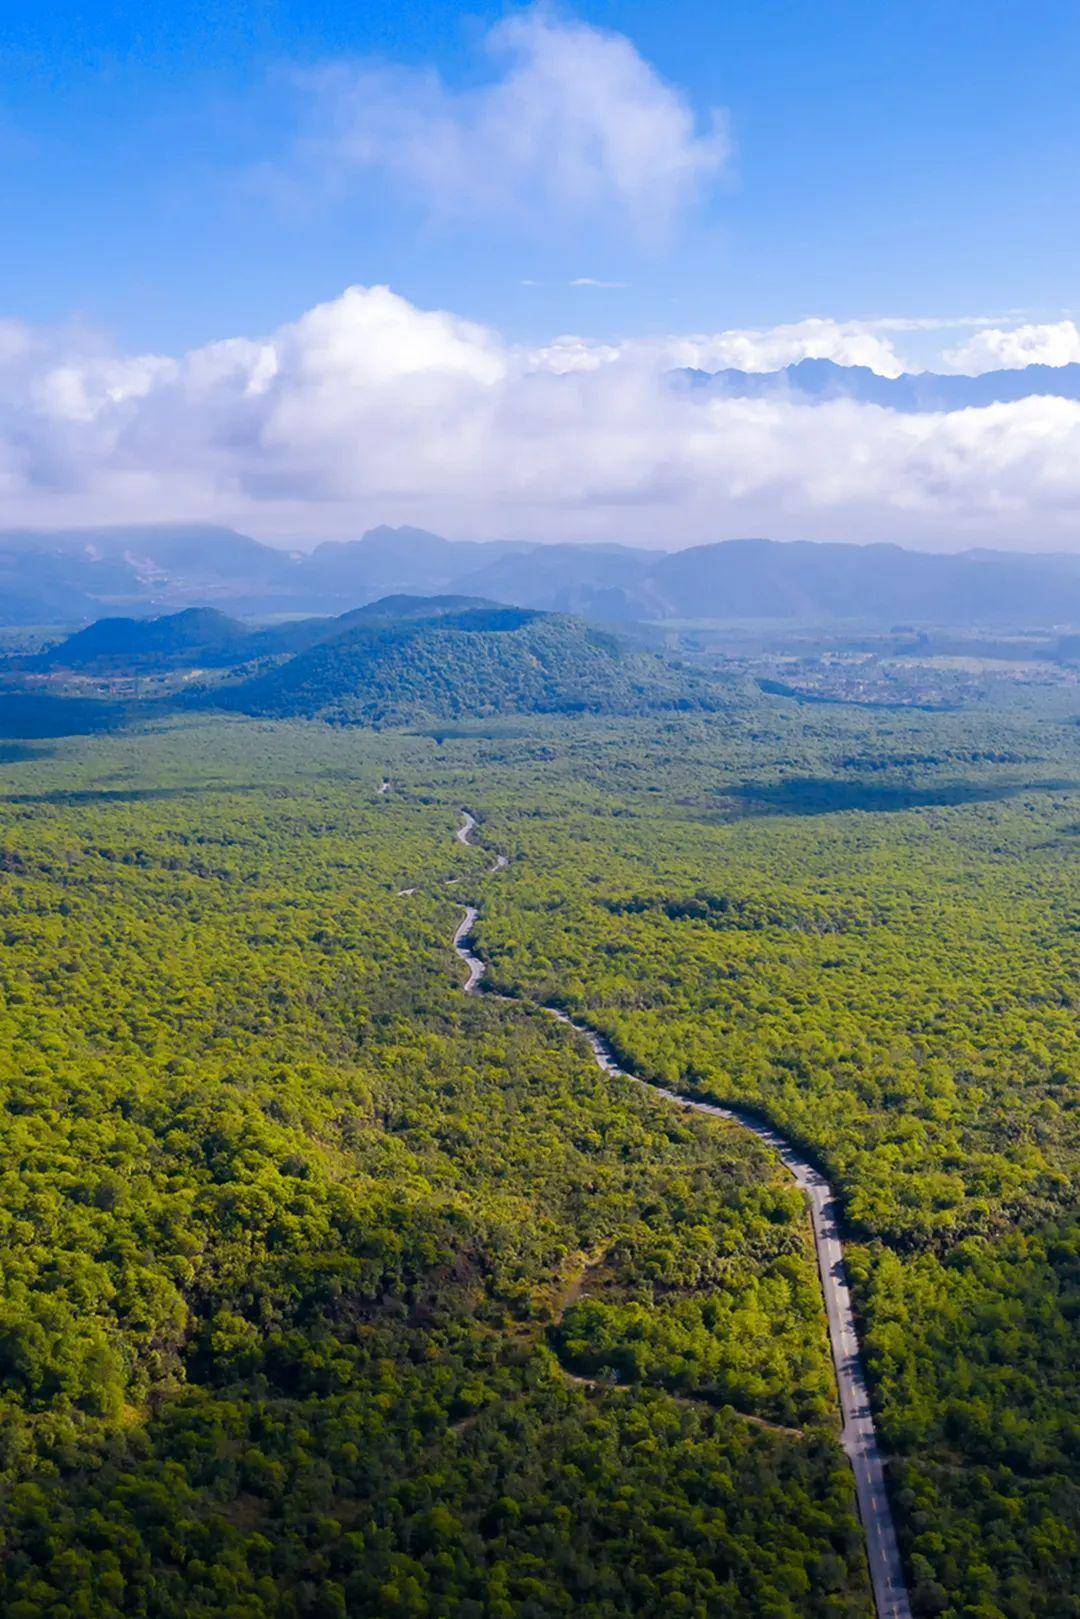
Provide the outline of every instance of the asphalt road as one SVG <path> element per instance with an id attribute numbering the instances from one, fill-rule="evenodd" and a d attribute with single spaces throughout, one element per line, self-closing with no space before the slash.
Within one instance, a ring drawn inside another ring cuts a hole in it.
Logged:
<path id="1" fill-rule="evenodd" d="M 583 1036 L 603 1072 L 640 1084 L 667 1103 L 734 1121 L 753 1132 L 774 1150 L 807 1196 L 839 1396 L 842 1424 L 841 1443 L 852 1465 L 878 1619 L 911 1619 L 911 1609 L 885 1483 L 883 1456 L 878 1442 L 862 1364 L 854 1312 L 845 1270 L 837 1201 L 829 1182 L 778 1131 L 740 1110 L 688 1099 L 624 1071 L 601 1035 L 553 1006 L 542 1009 Z M 464 992 L 477 993 L 487 965 L 468 948 L 468 941 L 479 913 L 477 907 L 468 905 L 453 938 L 454 949 L 469 970 Z M 463 822 L 454 836 L 468 846 L 478 822 L 463 809 Z M 506 856 L 499 854 L 489 872 L 497 872 L 508 864 Z"/>

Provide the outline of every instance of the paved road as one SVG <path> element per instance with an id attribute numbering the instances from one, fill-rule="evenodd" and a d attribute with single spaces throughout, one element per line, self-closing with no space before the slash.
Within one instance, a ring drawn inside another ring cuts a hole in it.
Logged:
<path id="1" fill-rule="evenodd" d="M 678 1106 L 740 1123 L 775 1150 L 808 1199 L 842 1415 L 841 1443 L 852 1465 L 878 1619 L 911 1619 L 911 1610 L 885 1484 L 883 1458 L 876 1434 L 861 1358 L 853 1308 L 845 1271 L 837 1202 L 830 1184 L 778 1131 L 740 1110 L 689 1099 L 640 1079 L 621 1068 L 601 1034 L 555 1007 L 546 1006 L 541 1009 L 584 1036 L 603 1072 L 644 1085 L 652 1094 Z M 453 947 L 468 969 L 465 993 L 477 993 L 487 965 L 469 949 L 468 941 L 479 913 L 476 906 L 468 905 L 453 938 Z M 468 846 L 478 822 L 463 809 L 463 822 L 454 836 Z M 489 871 L 497 872 L 507 866 L 507 858 L 500 854 Z"/>

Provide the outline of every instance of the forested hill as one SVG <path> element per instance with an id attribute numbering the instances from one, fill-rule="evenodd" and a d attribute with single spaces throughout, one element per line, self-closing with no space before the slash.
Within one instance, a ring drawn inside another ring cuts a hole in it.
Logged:
<path id="1" fill-rule="evenodd" d="M 399 594 L 379 599 L 334 617 L 307 617 L 254 628 L 211 608 L 192 608 L 151 618 L 105 617 L 66 637 L 36 656 L 14 661 L 16 667 L 39 671 L 66 670 L 104 674 L 116 672 L 158 672 L 198 664 L 213 667 L 236 666 L 271 657 L 292 655 L 355 628 L 411 618 L 426 619 L 492 605 L 480 598 L 459 595 L 426 597 Z"/>
<path id="2" fill-rule="evenodd" d="M 265 716 L 320 718 L 339 723 L 388 724 L 513 712 L 642 712 L 661 708 L 717 707 L 717 694 L 710 684 L 577 619 L 522 609 L 487 606 L 435 617 L 373 620 L 297 655 L 284 664 L 223 691 L 220 687 L 203 694 L 200 701 Z"/>
<path id="3" fill-rule="evenodd" d="M 226 664 L 239 660 L 251 633 L 244 624 L 214 609 L 193 607 L 174 614 L 145 619 L 113 617 L 99 619 L 28 661 L 34 669 L 108 670 L 148 666 L 163 669 L 198 661 L 210 664 Z"/>

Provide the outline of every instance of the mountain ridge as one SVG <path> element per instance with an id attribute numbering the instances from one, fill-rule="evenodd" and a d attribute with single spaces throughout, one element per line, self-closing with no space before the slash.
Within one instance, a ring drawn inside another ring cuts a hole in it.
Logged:
<path id="1" fill-rule="evenodd" d="M 671 373 L 675 383 L 733 398 L 787 398 L 819 403 L 840 399 L 910 413 L 980 409 L 1030 398 L 1051 397 L 1080 401 L 1080 363 L 1069 363 L 1061 366 L 1033 365 L 1024 368 L 995 370 L 975 375 L 959 373 L 905 372 L 891 378 L 864 366 L 845 366 L 828 359 L 807 358 L 772 371 L 752 372 L 728 367 L 713 372 L 688 367 Z"/>
<path id="2" fill-rule="evenodd" d="M 23 549 L 0 533 L 0 624 L 75 625 L 103 617 L 151 618 L 186 608 L 213 609 L 250 619 L 325 617 L 392 595 L 463 596 L 617 623 L 689 617 L 893 621 L 959 625 L 999 624 L 1080 625 L 1080 558 L 1067 554 L 975 550 L 947 553 L 910 550 L 898 544 L 732 538 L 671 551 L 607 544 L 545 544 L 505 541 L 451 541 L 425 530 L 378 527 L 357 540 L 326 542 L 310 554 L 277 550 L 236 531 L 165 524 L 142 530 L 87 531 L 93 538 L 77 544 L 74 531 L 35 536 Z"/>

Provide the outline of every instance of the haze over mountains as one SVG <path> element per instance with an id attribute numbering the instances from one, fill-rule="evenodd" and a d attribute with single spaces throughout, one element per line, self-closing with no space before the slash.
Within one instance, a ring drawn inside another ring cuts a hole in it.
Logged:
<path id="1" fill-rule="evenodd" d="M 115 614 L 149 617 L 190 607 L 213 608 L 254 618 L 336 614 L 393 593 L 463 595 L 615 623 L 672 618 L 771 618 L 823 621 L 838 618 L 959 625 L 1014 623 L 1080 625 L 1080 557 L 1060 553 L 976 551 L 934 555 L 885 544 L 868 545 L 731 540 L 678 551 L 679 534 L 663 535 L 664 550 L 620 545 L 448 540 L 417 527 L 374 528 L 357 540 L 323 542 L 311 550 L 290 552 L 226 527 L 195 523 L 0 531 L 0 625 L 70 628 Z M 864 366 L 808 358 L 774 371 L 686 369 L 670 373 L 671 386 L 697 396 L 825 405 L 841 402 L 922 417 L 1048 398 L 1080 402 L 1080 364 L 1041 365 L 969 375 L 910 372 L 888 377 Z"/>
<path id="2" fill-rule="evenodd" d="M 690 368 L 674 373 L 675 380 L 731 398 L 787 398 L 815 403 L 846 399 L 906 413 L 950 411 L 1014 403 L 1026 398 L 1045 397 L 1080 400 L 1080 364 L 1042 365 L 970 375 L 911 372 L 889 377 L 864 366 L 844 366 L 828 359 L 808 358 L 774 371 L 752 372 L 731 368 L 711 372 Z"/>
<path id="3" fill-rule="evenodd" d="M 149 617 L 195 605 L 255 618 L 339 613 L 391 594 L 457 595 L 617 623 L 671 619 L 859 619 L 880 623 L 1080 625 L 1080 558 L 1069 555 L 975 551 L 941 555 L 906 550 L 898 546 L 732 540 L 672 552 L 620 546 L 451 541 L 416 528 L 375 528 L 356 541 L 323 543 L 309 553 L 289 553 L 232 530 L 202 525 L 164 525 L 0 534 L 0 624 L 76 627 L 104 617 Z"/>

